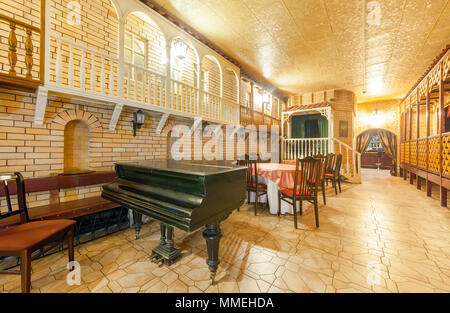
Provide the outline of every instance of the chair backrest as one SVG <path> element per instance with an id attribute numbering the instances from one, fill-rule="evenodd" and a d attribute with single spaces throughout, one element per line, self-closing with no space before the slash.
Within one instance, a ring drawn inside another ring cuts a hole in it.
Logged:
<path id="1" fill-rule="evenodd" d="M 320 178 L 321 182 L 323 180 L 325 176 L 326 166 L 326 156 L 325 156 L 321 154 L 317 154 L 317 155 L 312 156 L 320 161 Z"/>
<path id="2" fill-rule="evenodd" d="M 325 162 L 326 164 L 326 172 L 333 173 L 335 160 L 335 155 L 332 153 L 328 153 L 330 154 L 327 154 Z"/>
<path id="3" fill-rule="evenodd" d="M 239 165 L 247 167 L 247 185 L 257 184 L 257 160 L 251 160 L 248 155 L 245 155 L 245 159 L 243 160 L 239 160 L 238 163 Z"/>
<path id="4" fill-rule="evenodd" d="M 320 161 L 310 156 L 303 159 L 296 159 L 296 168 L 294 180 L 294 191 L 300 190 L 300 195 L 307 193 L 316 195 L 320 178 Z"/>
<path id="5" fill-rule="evenodd" d="M 23 177 L 20 172 L 16 172 L 12 175 L 10 174 L 4 175 L 0 175 L 0 186 L 4 191 L 8 211 L 5 213 L 0 213 L 0 219 L 4 219 L 16 215 L 20 215 L 20 222 L 25 223 L 29 221 L 28 212 L 26 202 L 25 186 Z M 13 206 L 11 201 L 10 182 L 15 179 L 16 180 L 17 196 L 18 209 L 13 211 Z"/>
<path id="6" fill-rule="evenodd" d="M 342 154 L 337 154 L 336 156 L 336 160 L 334 166 L 334 170 L 333 172 L 335 178 L 339 177 L 340 173 L 340 171 L 342 163 Z"/>

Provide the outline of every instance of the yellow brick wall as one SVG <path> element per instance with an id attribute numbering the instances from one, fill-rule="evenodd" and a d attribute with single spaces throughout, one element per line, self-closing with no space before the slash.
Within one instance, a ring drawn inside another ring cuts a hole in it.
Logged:
<path id="1" fill-rule="evenodd" d="M 146 122 L 141 129 L 137 131 L 137 136 L 133 137 L 132 121 L 134 109 L 124 108 L 114 131 L 108 129 L 113 110 L 112 106 L 97 104 L 51 95 L 49 97 L 43 125 L 37 125 L 33 123 L 35 108 L 36 98 L 34 93 L 0 89 L 0 173 L 22 172 L 26 178 L 35 177 L 43 177 L 61 174 L 64 170 L 65 136 L 66 125 L 72 120 L 84 120 L 89 126 L 90 135 L 89 142 L 89 169 L 96 171 L 111 171 L 116 162 L 123 161 L 149 159 L 162 159 L 170 157 L 170 146 L 168 134 L 174 125 L 182 124 L 192 128 L 193 120 L 171 116 L 162 134 L 157 135 L 155 130 L 162 114 L 146 111 Z M 60 201 L 67 201 L 100 195 L 101 190 L 100 186 L 90 186 L 86 187 L 73 188 L 60 191 Z M 49 192 L 28 194 L 28 202 L 30 207 L 48 204 L 50 197 Z M 224 144 L 223 149 L 225 158 L 228 149 L 232 155 L 236 155 L 236 146 L 232 152 L 225 142 L 226 131 L 223 126 Z M 205 145 L 211 138 L 204 136 L 202 141 Z M 5 207 L 3 198 L 0 202 L 0 209 Z M 202 156 L 202 151 L 197 151 L 197 155 Z M 195 151 L 192 147 L 192 156 Z"/>
<path id="2" fill-rule="evenodd" d="M 69 4 L 72 0 L 48 0 L 50 3 L 50 12 L 51 16 L 50 21 L 52 31 L 63 37 L 113 56 L 117 56 L 118 52 L 118 18 L 115 9 L 109 0 L 79 0 L 78 2 L 81 6 L 81 25 L 70 25 L 68 22 L 68 16 L 71 12 L 69 9 Z"/>
<path id="3" fill-rule="evenodd" d="M 27 178 L 32 177 L 43 177 L 62 173 L 64 169 L 64 123 L 72 119 L 71 112 L 82 112 L 90 125 L 89 168 L 96 171 L 111 171 L 115 162 L 133 160 L 167 158 L 167 134 L 171 126 L 180 123 L 184 123 L 191 126 L 193 122 L 172 117 L 162 135 L 156 135 L 156 130 L 161 114 L 157 113 L 146 112 L 146 121 L 141 130 L 137 131 L 137 136 L 133 138 L 132 121 L 134 110 L 124 108 L 114 132 L 108 129 L 110 118 L 113 112 L 113 107 L 68 99 L 50 95 L 43 125 L 37 126 L 33 122 L 36 98 L 34 94 L 30 93 L 0 89 L 0 173 L 19 171 Z M 91 186 L 60 191 L 61 202 L 87 197 L 100 195 L 100 186 Z M 48 204 L 49 200 L 49 192 L 44 192 L 29 195 L 28 199 L 30 207 Z M 4 202 L 0 202 L 0 207 L 4 207 Z"/>

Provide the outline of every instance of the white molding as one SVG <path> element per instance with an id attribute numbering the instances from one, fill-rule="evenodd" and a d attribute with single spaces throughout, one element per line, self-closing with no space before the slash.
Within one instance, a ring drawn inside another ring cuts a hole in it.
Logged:
<path id="1" fill-rule="evenodd" d="M 113 113 L 110 120 L 109 127 L 110 130 L 115 130 L 117 124 L 121 113 L 123 109 L 123 104 L 119 103 L 118 102 L 115 106 Z"/>
<path id="2" fill-rule="evenodd" d="M 161 134 L 165 126 L 170 115 L 170 114 L 165 113 L 162 115 L 157 127 L 156 132 L 159 136 Z"/>
<path id="3" fill-rule="evenodd" d="M 36 92 L 36 103 L 35 110 L 34 123 L 37 125 L 42 125 L 44 119 L 46 108 L 48 101 L 48 90 L 47 88 L 43 86 L 39 86 Z"/>

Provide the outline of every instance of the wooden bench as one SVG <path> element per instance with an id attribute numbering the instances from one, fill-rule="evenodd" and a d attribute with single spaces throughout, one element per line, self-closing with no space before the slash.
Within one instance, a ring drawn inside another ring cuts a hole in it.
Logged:
<path id="1" fill-rule="evenodd" d="M 112 181 L 116 176 L 115 172 L 92 172 L 94 173 L 66 176 L 56 176 L 25 179 L 25 190 L 27 194 L 48 191 L 50 192 L 50 204 L 29 208 L 28 211 L 30 220 L 67 219 L 74 219 L 78 222 L 75 225 L 75 245 L 85 242 L 107 235 L 112 232 L 120 230 L 128 226 L 127 210 L 119 205 L 103 198 L 101 196 L 97 196 L 64 202 L 60 202 L 59 195 L 61 189 L 83 187 L 108 183 Z M 0 270 L 7 269 L 16 266 L 18 261 L 15 257 L 9 257 L 7 258 L 0 258 Z M 1 220 L 0 225 L 0 229 L 20 222 L 17 216 L 12 217 Z M 9 188 L 11 196 L 17 194 L 16 184 L 15 181 L 8 181 Z M 48 254 L 42 251 L 36 251 L 33 255 L 34 258 L 43 256 Z M 106 219 L 109 223 L 100 224 L 104 231 L 96 229 L 98 222 Z M 63 248 L 63 244 L 56 249 L 48 251 L 49 254 L 59 251 Z M 0 188 L 0 198 L 6 197 L 4 188 Z"/>
<path id="2" fill-rule="evenodd" d="M 60 202 L 59 195 L 61 189 L 65 189 L 72 188 L 103 184 L 111 182 L 116 176 L 115 172 L 93 172 L 93 173 L 65 176 L 56 176 L 37 178 L 33 178 L 25 179 L 25 189 L 27 194 L 32 193 L 50 191 L 50 204 L 31 208 L 28 209 L 30 220 L 40 220 L 64 218 L 75 218 L 100 212 L 121 207 L 117 204 L 98 196 L 75 200 L 64 202 Z M 12 196 L 16 193 L 16 189 L 15 182 L 10 182 Z M 1 222 L 1 227 L 15 222 L 11 220 Z M 0 190 L 0 198 L 5 196 L 3 187 Z"/>

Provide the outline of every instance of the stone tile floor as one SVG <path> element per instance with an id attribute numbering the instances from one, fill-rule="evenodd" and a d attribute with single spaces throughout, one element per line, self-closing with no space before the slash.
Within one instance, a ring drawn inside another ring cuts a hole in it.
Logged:
<path id="1" fill-rule="evenodd" d="M 159 242 L 159 225 L 155 221 L 145 225 L 138 240 L 134 240 L 134 230 L 130 229 L 77 247 L 75 257 L 81 266 L 81 285 L 69 286 L 66 282 L 67 251 L 33 261 L 32 292 L 450 292 L 450 210 L 439 206 L 439 201 L 428 197 L 400 178 L 389 177 L 388 173 L 365 170 L 363 174 L 363 183 L 359 185 L 344 184 L 342 193 L 336 196 L 330 186 L 327 191 L 327 205 L 320 205 L 320 228 L 314 228 L 314 213 L 310 206 L 299 219 L 299 229 L 294 230 L 292 214 L 280 217 L 268 214 L 267 209 L 261 208 L 257 217 L 253 216 L 253 206 L 244 205 L 239 212 L 234 212 L 222 225 L 224 235 L 221 242 L 221 262 L 214 287 L 209 285 L 209 272 L 205 263 L 205 244 L 201 230 L 190 234 L 175 230 L 176 246 L 182 250 L 182 258 L 170 267 L 159 267 L 148 260 L 149 253 Z M 20 277 L 11 275 L 0 275 L 0 292 L 18 292 L 20 287 Z"/>

